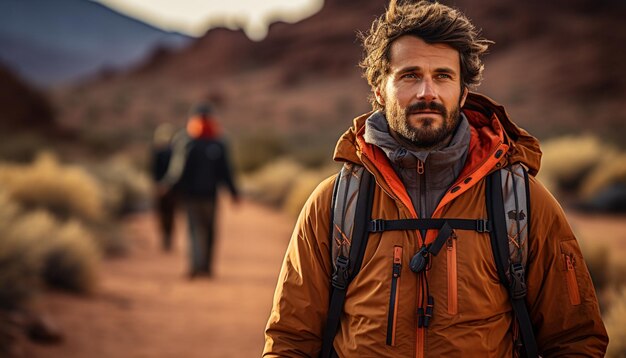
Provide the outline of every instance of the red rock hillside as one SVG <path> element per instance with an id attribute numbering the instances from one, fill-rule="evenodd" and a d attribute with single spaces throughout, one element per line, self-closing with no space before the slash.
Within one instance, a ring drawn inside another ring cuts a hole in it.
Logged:
<path id="1" fill-rule="evenodd" d="M 383 11 L 387 2 L 379 0 L 353 2 L 327 0 L 322 10 L 314 16 L 295 24 L 277 23 L 271 26 L 268 37 L 260 42 L 249 41 L 241 31 L 213 29 L 187 49 L 177 53 L 158 50 L 151 59 L 131 72 L 108 75 L 77 85 L 56 90 L 53 96 L 63 123 L 87 132 L 96 130 L 114 137 L 124 130 L 132 138 L 145 138 L 158 122 L 173 121 L 182 124 L 189 107 L 196 100 L 209 97 L 217 103 L 226 128 L 234 136 L 271 130 L 279 133 L 321 135 L 336 138 L 354 116 L 368 110 L 368 87 L 357 65 L 361 52 L 356 36 L 356 30 L 366 30 L 375 16 Z M 505 105 L 515 121 L 541 137 L 585 130 L 604 135 L 617 142 L 626 131 L 623 124 L 626 116 L 622 101 L 626 94 L 625 50 L 626 34 L 621 20 L 626 13 L 624 2 L 586 0 L 546 2 L 536 0 L 516 1 L 441 1 L 459 7 L 482 29 L 484 36 L 495 41 L 487 58 L 483 85 L 478 89 Z"/>

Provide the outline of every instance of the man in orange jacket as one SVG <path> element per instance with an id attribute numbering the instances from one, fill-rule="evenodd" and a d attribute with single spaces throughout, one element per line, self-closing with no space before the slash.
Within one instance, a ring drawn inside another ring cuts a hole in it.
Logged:
<path id="1" fill-rule="evenodd" d="M 483 66 L 481 59 L 491 41 L 480 38 L 470 21 L 458 11 L 437 3 L 391 2 L 386 13 L 375 21 L 363 41 L 365 56 L 361 64 L 373 92 L 373 111 L 355 119 L 354 126 L 343 135 L 336 147 L 334 160 L 363 166 L 375 179 L 371 217 L 389 220 L 427 218 L 483 218 L 486 212 L 485 189 L 488 174 L 513 163 L 522 163 L 528 170 L 529 219 L 526 304 L 532 324 L 538 352 L 543 357 L 570 356 L 602 357 L 608 343 L 591 280 L 576 240 L 558 203 L 534 177 L 539 169 L 541 154 L 538 141 L 511 121 L 502 107 L 485 97 L 468 90 L 480 82 Z M 409 267 L 410 260 L 420 248 L 434 241 L 437 230 L 402 230 L 370 233 L 360 271 L 348 286 L 337 333 L 332 344 L 334 357 L 511 357 L 520 354 L 514 315 L 506 287 L 499 282 L 488 232 L 456 230 L 443 254 L 431 257 L 424 285 Z M 303 208 L 285 256 L 265 334 L 264 357 L 319 357 L 328 313 L 333 265 L 329 235 L 334 176 L 321 183 Z M 419 324 L 416 312 L 426 289 L 435 309 L 428 326 Z"/>

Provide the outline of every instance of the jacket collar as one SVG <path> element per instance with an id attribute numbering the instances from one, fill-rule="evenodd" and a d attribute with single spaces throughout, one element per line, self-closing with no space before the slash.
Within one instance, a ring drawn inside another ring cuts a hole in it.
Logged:
<path id="1" fill-rule="evenodd" d="M 465 167 L 461 175 L 480 170 L 483 176 L 493 169 L 497 161 L 491 160 L 492 168 L 477 168 L 486 162 L 489 156 L 493 154 L 495 148 L 501 144 L 505 144 L 506 154 L 498 157 L 511 163 L 520 162 L 528 168 L 531 175 L 536 175 L 540 167 L 541 153 L 538 140 L 511 121 L 503 107 L 487 97 L 477 93 L 470 92 L 462 109 L 470 124 L 471 136 L 469 152 Z M 334 156 L 334 161 L 362 164 L 361 155 L 364 149 L 360 143 L 367 145 L 364 141 L 357 141 L 359 137 L 363 138 L 366 119 L 374 113 L 369 112 L 354 119 L 352 127 L 342 135 L 336 146 Z"/>

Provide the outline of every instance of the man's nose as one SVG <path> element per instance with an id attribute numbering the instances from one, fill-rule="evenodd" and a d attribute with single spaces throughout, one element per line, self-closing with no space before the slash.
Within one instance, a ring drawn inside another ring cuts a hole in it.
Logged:
<path id="1" fill-rule="evenodd" d="M 416 95 L 417 99 L 429 102 L 437 98 L 437 94 L 432 79 L 427 78 L 420 82 Z"/>

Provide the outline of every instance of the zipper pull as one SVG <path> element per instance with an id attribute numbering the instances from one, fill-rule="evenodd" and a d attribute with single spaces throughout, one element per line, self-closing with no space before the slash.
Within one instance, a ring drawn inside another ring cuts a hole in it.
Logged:
<path id="1" fill-rule="evenodd" d="M 457 236 L 454 230 L 453 230 L 450 236 L 447 240 L 446 242 L 447 250 L 451 251 L 453 248 L 454 244 L 453 240 L 457 240 Z"/>
<path id="2" fill-rule="evenodd" d="M 418 158 L 417 163 L 417 172 L 419 175 L 423 175 L 424 173 L 424 163 L 420 160 Z"/>
<path id="3" fill-rule="evenodd" d="M 393 277 L 396 278 L 400 276 L 401 272 L 402 252 L 402 247 L 394 247 L 393 271 Z"/>
<path id="4" fill-rule="evenodd" d="M 425 319 L 424 312 L 424 308 L 420 308 L 422 307 L 418 308 L 418 328 L 420 328 L 424 327 L 424 317 Z"/>
<path id="5" fill-rule="evenodd" d="M 574 260 L 573 255 L 567 255 L 566 253 L 565 257 L 566 261 L 566 268 L 569 272 L 570 271 L 574 270 L 575 262 L 575 258 Z"/>
<path id="6" fill-rule="evenodd" d="M 423 326 L 427 328 L 431 319 L 433 315 L 434 307 L 434 299 L 432 296 L 428 296 L 428 302 L 423 322 Z"/>

